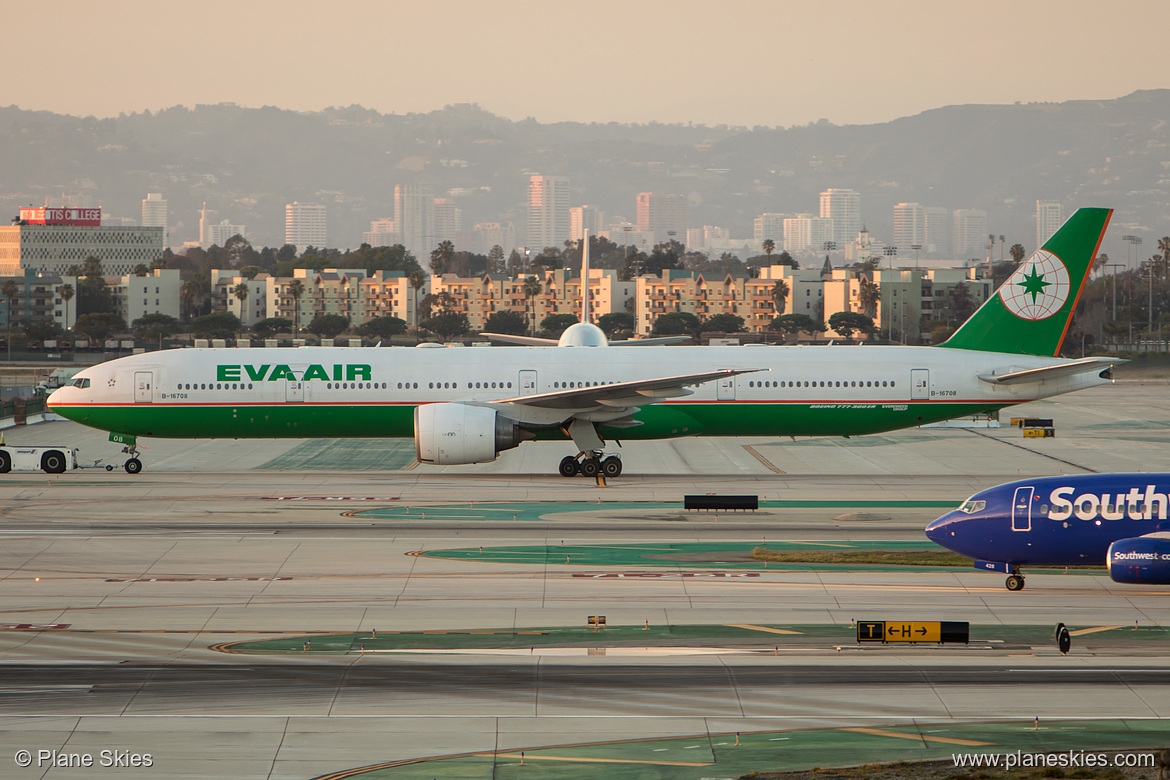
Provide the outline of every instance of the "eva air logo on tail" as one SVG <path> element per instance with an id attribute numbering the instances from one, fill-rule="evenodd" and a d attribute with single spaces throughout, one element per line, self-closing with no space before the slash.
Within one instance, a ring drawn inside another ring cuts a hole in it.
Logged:
<path id="1" fill-rule="evenodd" d="M 998 293 L 1006 308 L 1016 316 L 1026 320 L 1041 320 L 1051 317 L 1059 311 L 1070 294 L 1069 274 L 1063 262 L 1054 254 L 1046 250 L 1040 249 L 1024 262 L 1000 288 Z"/>

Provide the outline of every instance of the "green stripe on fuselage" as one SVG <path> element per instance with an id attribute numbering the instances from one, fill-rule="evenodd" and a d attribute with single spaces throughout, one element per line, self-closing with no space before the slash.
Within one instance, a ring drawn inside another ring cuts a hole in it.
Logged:
<path id="1" fill-rule="evenodd" d="M 304 403 L 243 406 L 219 405 L 144 405 L 54 407 L 54 411 L 69 419 L 99 429 L 159 438 L 314 438 L 413 437 L 414 404 L 319 405 Z M 997 410 L 1009 404 L 992 403 L 947 403 L 932 401 L 897 403 L 748 403 L 725 401 L 721 402 L 658 404 L 642 408 L 633 418 L 642 424 L 631 428 L 610 428 L 601 423 L 598 430 L 604 438 L 626 440 L 673 438 L 694 435 L 717 436 L 773 436 L 860 435 L 878 433 Z M 539 439 L 564 439 L 559 429 L 539 432 Z"/>

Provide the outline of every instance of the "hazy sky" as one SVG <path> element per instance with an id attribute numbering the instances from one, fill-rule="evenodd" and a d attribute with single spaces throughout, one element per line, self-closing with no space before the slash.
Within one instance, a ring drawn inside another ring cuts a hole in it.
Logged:
<path id="1" fill-rule="evenodd" d="M 836 124 L 880 122 L 944 105 L 1116 98 L 1138 89 L 1170 87 L 1166 40 L 1169 0 L 806 0 L 577 0 L 418 0 L 206 0 L 56 0 L 50 3 L 10 4 L 5 16 L 19 19 L 3 42 L 6 75 L 0 88 L 0 105 L 97 116 L 223 101 L 304 110 L 358 104 L 384 112 L 426 112 L 454 102 L 471 102 L 512 119 L 694 123 L 789 126 L 826 118 Z"/>

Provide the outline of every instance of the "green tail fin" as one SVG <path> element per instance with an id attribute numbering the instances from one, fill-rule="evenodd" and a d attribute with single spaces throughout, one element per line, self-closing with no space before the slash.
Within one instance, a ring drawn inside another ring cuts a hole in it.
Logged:
<path id="1" fill-rule="evenodd" d="M 1022 263 L 991 297 L 941 347 L 1032 355 L 1058 355 L 1060 349 L 1112 213 L 1112 209 L 1082 208 L 1075 212 L 1039 250 Z"/>

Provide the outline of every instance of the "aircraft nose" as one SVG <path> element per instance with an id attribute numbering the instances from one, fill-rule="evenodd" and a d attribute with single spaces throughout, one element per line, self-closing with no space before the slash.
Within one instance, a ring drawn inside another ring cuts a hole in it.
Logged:
<path id="1" fill-rule="evenodd" d="M 957 513 L 951 512 L 931 522 L 925 529 L 925 535 L 932 541 L 944 547 L 948 547 L 947 541 L 950 540 L 950 532 L 954 530 L 951 526 L 954 524 L 954 517 Z"/>

